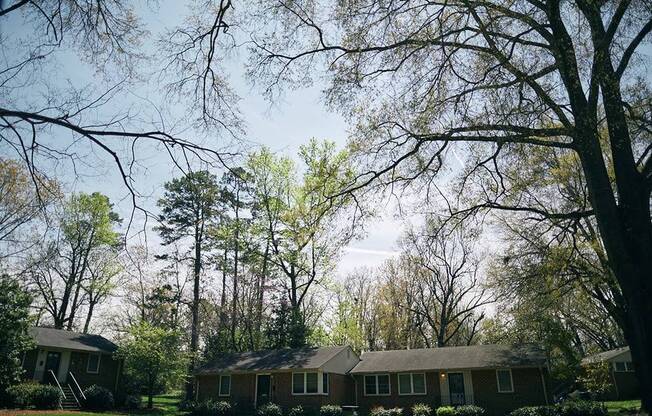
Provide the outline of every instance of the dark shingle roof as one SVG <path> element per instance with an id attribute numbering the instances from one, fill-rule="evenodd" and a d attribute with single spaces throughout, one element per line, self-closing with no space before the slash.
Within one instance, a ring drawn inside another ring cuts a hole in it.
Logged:
<path id="1" fill-rule="evenodd" d="M 460 369 L 515 367 L 537 367 L 545 365 L 546 359 L 544 351 L 538 347 L 533 345 L 508 346 L 502 345 L 474 345 L 476 346 L 447 347 L 424 349 L 381 351 L 363 353 L 360 362 L 352 369 L 350 373 L 366 373 L 384 371 L 389 372 Z"/>
<path id="2" fill-rule="evenodd" d="M 586 357 L 582 360 L 582 364 L 587 364 L 606 361 L 610 360 L 624 353 L 629 352 L 629 347 L 622 347 L 611 350 L 602 352 L 592 355 Z"/>
<path id="3" fill-rule="evenodd" d="M 50 328 L 38 327 L 32 327 L 29 331 L 37 346 L 94 352 L 98 352 L 111 353 L 117 350 L 117 345 L 100 335 L 86 334 Z"/>
<path id="4" fill-rule="evenodd" d="M 210 374 L 224 372 L 251 372 L 275 370 L 304 369 L 317 369 L 321 367 L 329 361 L 340 352 L 349 347 L 345 346 L 332 346 L 334 347 L 285 349 L 255 351 L 239 353 L 226 353 L 221 355 L 214 360 L 201 367 L 197 371 L 198 374 Z"/>

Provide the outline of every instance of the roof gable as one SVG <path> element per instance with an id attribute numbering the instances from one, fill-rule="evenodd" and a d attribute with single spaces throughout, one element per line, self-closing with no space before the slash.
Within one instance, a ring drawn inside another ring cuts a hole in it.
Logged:
<path id="1" fill-rule="evenodd" d="M 593 363 L 613 360 L 624 354 L 630 353 L 629 347 L 622 347 L 611 350 L 602 352 L 592 355 L 586 357 L 582 360 L 582 364 L 589 364 Z"/>
<path id="2" fill-rule="evenodd" d="M 33 327 L 28 330 L 38 347 L 44 347 L 64 349 L 93 352 L 112 353 L 117 350 L 117 345 L 105 338 L 99 335 L 78 333 L 79 332 L 67 331 L 58 329 L 41 327 Z"/>
<path id="3" fill-rule="evenodd" d="M 301 369 L 319 369 L 336 356 L 342 351 L 349 348 L 348 346 L 336 346 L 332 347 L 313 348 L 309 347 L 292 349 L 285 349 L 253 351 L 238 353 L 228 353 L 222 354 L 214 360 L 199 368 L 197 374 L 209 374 L 231 372 L 250 372 Z"/>
<path id="4" fill-rule="evenodd" d="M 520 345 L 516 346 L 494 345 L 474 345 L 476 346 L 447 347 L 424 349 L 381 351 L 363 353 L 360 362 L 352 369 L 350 373 L 393 372 L 435 370 L 515 367 L 536 367 L 545 366 L 546 358 L 544 351 L 535 345 Z"/>

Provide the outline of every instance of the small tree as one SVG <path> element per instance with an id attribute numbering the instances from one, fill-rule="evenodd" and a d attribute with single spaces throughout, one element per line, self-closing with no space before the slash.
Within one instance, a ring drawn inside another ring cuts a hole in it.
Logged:
<path id="1" fill-rule="evenodd" d="M 129 337 L 120 346 L 117 353 L 118 358 L 124 359 L 125 372 L 145 388 L 148 398 L 147 407 L 151 409 L 153 405 L 153 397 L 156 386 L 163 382 L 167 385 L 182 382 L 189 359 L 187 353 L 180 351 L 181 335 L 178 331 L 155 327 L 145 323 L 141 323 L 132 327 L 129 332 Z"/>
<path id="2" fill-rule="evenodd" d="M 13 384 L 18 382 L 22 373 L 21 360 L 23 353 L 31 348 L 33 344 L 27 331 L 30 324 L 29 313 L 29 308 L 32 300 L 30 295 L 21 288 L 17 281 L 1 274 L 0 279 L 0 404 L 5 403 L 6 395 L 6 389 Z"/>
<path id="3" fill-rule="evenodd" d="M 610 362 L 595 362 L 584 366 L 582 375 L 577 379 L 591 394 L 594 399 L 602 397 L 603 395 L 611 390 L 613 386 L 610 374 Z"/>

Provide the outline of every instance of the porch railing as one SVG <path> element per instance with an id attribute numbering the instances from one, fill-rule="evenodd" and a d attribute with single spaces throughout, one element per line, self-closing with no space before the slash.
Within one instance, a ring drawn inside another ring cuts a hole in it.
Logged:
<path id="1" fill-rule="evenodd" d="M 85 394 L 84 393 L 72 372 L 69 372 L 69 374 L 73 382 L 79 393 L 81 398 L 84 400 L 86 400 Z"/>
<path id="2" fill-rule="evenodd" d="M 49 373 L 51 377 L 55 382 L 65 401 L 66 397 L 66 396 L 55 374 L 53 370 L 49 370 Z M 59 406 L 62 410 L 63 409 L 62 404 L 60 401 Z"/>

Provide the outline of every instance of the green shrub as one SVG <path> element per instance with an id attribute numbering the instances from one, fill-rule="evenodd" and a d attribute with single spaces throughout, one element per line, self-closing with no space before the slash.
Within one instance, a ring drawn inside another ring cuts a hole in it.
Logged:
<path id="1" fill-rule="evenodd" d="M 388 413 L 388 412 L 384 407 L 380 406 L 379 407 L 375 407 L 370 410 L 370 415 L 368 416 L 389 416 Z"/>
<path id="2" fill-rule="evenodd" d="M 388 409 L 386 411 L 386 416 L 403 416 L 403 408 L 395 407 L 394 408 Z"/>
<path id="3" fill-rule="evenodd" d="M 302 406 L 300 405 L 294 407 L 289 410 L 287 416 L 306 416 L 306 412 Z"/>
<path id="4" fill-rule="evenodd" d="M 84 390 L 85 399 L 82 401 L 82 405 L 85 409 L 99 411 L 109 410 L 113 408 L 115 404 L 113 394 L 108 389 L 98 385 L 92 385 Z"/>
<path id="5" fill-rule="evenodd" d="M 464 405 L 455 408 L 455 416 L 484 416 L 486 412 L 483 408 L 473 405 Z"/>
<path id="6" fill-rule="evenodd" d="M 41 385 L 32 391 L 31 404 L 37 409 L 41 410 L 52 409 L 56 409 L 60 407 L 61 401 L 63 396 L 59 388 L 54 386 L 48 385 Z"/>
<path id="7" fill-rule="evenodd" d="M 436 409 L 436 416 L 455 416 L 455 409 L 451 406 L 442 406 Z"/>
<path id="8" fill-rule="evenodd" d="M 529 407 L 524 407 L 513 410 L 510 414 L 510 416 L 540 416 L 539 407 L 533 406 L 527 406 Z"/>
<path id="9" fill-rule="evenodd" d="M 233 414 L 233 409 L 230 403 L 225 401 L 214 401 L 209 399 L 201 402 L 194 403 L 191 407 L 190 411 L 191 415 L 198 416 L 229 416 Z"/>
<path id="10" fill-rule="evenodd" d="M 411 408 L 412 416 L 432 416 L 432 409 L 429 405 L 425 404 L 416 404 Z"/>
<path id="11" fill-rule="evenodd" d="M 320 413 L 319 411 L 320 416 L 341 416 L 343 415 L 343 411 L 341 407 L 336 405 L 325 405 L 320 408 Z"/>
<path id="12" fill-rule="evenodd" d="M 198 404 L 199 403 L 195 400 L 191 399 L 183 399 L 179 404 L 179 410 L 183 412 L 190 412 L 192 413 L 195 408 Z"/>
<path id="13" fill-rule="evenodd" d="M 135 395 L 131 394 L 126 396 L 124 402 L 125 408 L 131 410 L 136 410 L 140 408 L 141 407 L 142 397 L 139 395 Z"/>
<path id="14" fill-rule="evenodd" d="M 282 416 L 282 412 L 281 408 L 277 404 L 271 403 L 267 403 L 267 404 L 260 406 L 257 411 L 257 415 L 260 416 Z"/>
<path id="15" fill-rule="evenodd" d="M 557 405 L 559 416 L 607 416 L 607 409 L 601 404 L 597 402 L 574 400 L 569 400 Z"/>
<path id="16" fill-rule="evenodd" d="M 32 403 L 33 392 L 41 385 L 33 382 L 28 382 L 11 386 L 7 389 L 7 393 L 9 400 L 9 407 L 24 408 L 29 407 Z"/>

